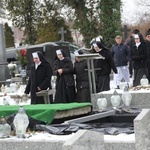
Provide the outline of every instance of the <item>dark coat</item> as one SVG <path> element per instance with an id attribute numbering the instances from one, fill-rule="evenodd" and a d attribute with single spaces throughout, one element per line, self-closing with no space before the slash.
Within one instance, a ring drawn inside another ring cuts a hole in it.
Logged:
<path id="1" fill-rule="evenodd" d="M 112 57 L 109 50 L 103 49 L 99 52 L 101 56 L 102 55 L 105 59 L 95 59 L 95 68 L 99 69 L 100 70 L 96 71 L 96 75 L 99 76 L 104 76 L 108 75 L 106 76 L 110 75 L 111 71 L 112 68 L 114 72 L 117 73 L 117 70 Z"/>
<path id="2" fill-rule="evenodd" d="M 41 62 L 41 64 L 37 67 L 39 68 L 35 69 L 35 64 L 32 64 L 31 67 L 31 75 L 30 75 L 28 83 L 26 87 L 25 92 L 26 94 L 30 94 L 28 93 L 31 92 L 31 104 L 37 104 L 44 103 L 44 101 L 43 97 L 36 97 L 36 92 L 38 92 L 37 86 L 38 87 L 42 90 L 46 90 L 48 88 L 52 89 L 51 88 L 51 83 L 52 69 L 49 63 L 47 63 Z"/>
<path id="3" fill-rule="evenodd" d="M 74 64 L 74 72 L 76 75 L 76 85 L 77 93 L 76 98 L 77 102 L 89 102 L 91 101 L 90 98 L 91 100 L 90 93 L 89 81 L 88 74 L 87 65 L 87 61 L 85 60 L 81 61 L 78 62 L 76 61 Z"/>
<path id="4" fill-rule="evenodd" d="M 130 61 L 131 57 L 131 53 L 128 47 L 128 46 L 123 43 L 122 42 L 119 46 L 117 43 L 113 45 L 110 51 L 114 59 L 114 60 L 116 67 L 125 66 L 127 66 L 128 61 Z"/>
<path id="5" fill-rule="evenodd" d="M 148 72 L 148 76 L 147 76 L 150 83 L 150 42 L 146 40 L 147 52 L 147 66 Z"/>
<path id="6" fill-rule="evenodd" d="M 134 69 L 143 68 L 147 68 L 147 48 L 145 43 L 141 43 L 138 48 L 134 45 L 131 51 L 131 58 L 133 62 L 133 67 Z"/>
<path id="7" fill-rule="evenodd" d="M 56 89 L 55 98 L 54 102 L 57 103 L 65 103 L 74 102 L 75 100 L 75 83 L 73 73 L 73 65 L 70 59 L 71 58 L 66 57 L 65 56 L 63 60 L 56 59 L 54 63 L 53 70 L 53 74 L 57 76 L 56 83 Z M 59 76 L 58 69 L 62 69 L 63 71 L 64 72 L 60 75 Z"/>
<path id="8" fill-rule="evenodd" d="M 150 42 L 146 40 L 145 42 L 147 47 L 147 61 L 150 66 Z"/>
<path id="9" fill-rule="evenodd" d="M 140 81 L 144 74 L 145 75 L 147 76 L 147 48 L 145 43 L 141 43 L 138 47 L 138 48 L 134 45 L 131 51 L 131 57 L 133 61 L 134 75 L 133 87 L 134 86 L 138 86 L 140 83 Z"/>
<path id="10" fill-rule="evenodd" d="M 64 63 L 62 67 L 60 65 L 60 61 L 58 58 L 54 63 L 53 70 L 53 74 L 57 76 L 59 76 L 58 72 L 56 71 L 61 68 L 63 69 L 63 76 L 65 80 L 66 86 L 67 87 L 74 86 L 75 84 L 73 74 L 73 65 L 70 59 L 71 58 L 65 57 L 64 58 Z M 57 85 L 58 77 L 56 81 L 56 87 Z"/>
<path id="11" fill-rule="evenodd" d="M 112 57 L 110 51 L 106 49 L 102 49 L 102 51 L 101 49 L 99 53 L 106 59 L 95 59 L 95 68 L 98 69 L 100 69 L 96 71 L 96 88 L 97 92 L 105 91 L 110 90 L 110 76 L 111 70 L 112 68 L 114 72 L 117 73 L 117 69 L 115 65 Z"/>

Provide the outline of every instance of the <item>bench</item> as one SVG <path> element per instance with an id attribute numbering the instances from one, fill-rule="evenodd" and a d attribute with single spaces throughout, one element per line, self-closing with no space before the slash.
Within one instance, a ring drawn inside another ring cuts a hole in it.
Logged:
<path id="1" fill-rule="evenodd" d="M 55 93 L 55 89 L 52 89 L 48 90 L 43 90 L 36 93 L 37 98 L 39 96 L 43 96 L 44 98 L 44 103 L 46 104 L 50 104 L 50 100 L 49 96 Z"/>

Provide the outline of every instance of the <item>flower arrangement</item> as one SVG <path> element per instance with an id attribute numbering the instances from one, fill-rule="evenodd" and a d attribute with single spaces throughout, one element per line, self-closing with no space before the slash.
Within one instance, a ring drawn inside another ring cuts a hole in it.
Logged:
<path id="1" fill-rule="evenodd" d="M 16 73 L 17 71 L 17 65 L 11 62 L 11 64 L 10 62 L 7 66 L 9 69 L 10 73 Z"/>
<path id="2" fill-rule="evenodd" d="M 28 62 L 27 58 L 26 51 L 25 49 L 20 49 L 22 50 L 17 51 L 17 58 L 19 62 L 19 64 L 22 66 L 20 67 L 25 67 L 26 66 Z"/>

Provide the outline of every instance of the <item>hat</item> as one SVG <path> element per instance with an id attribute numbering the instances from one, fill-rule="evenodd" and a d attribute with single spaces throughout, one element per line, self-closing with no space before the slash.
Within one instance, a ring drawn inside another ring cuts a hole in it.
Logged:
<path id="1" fill-rule="evenodd" d="M 39 58 L 39 57 L 37 53 L 38 52 L 33 52 L 35 53 L 32 53 L 33 58 Z"/>
<path id="2" fill-rule="evenodd" d="M 138 29 L 136 29 L 132 31 L 134 32 L 132 33 L 136 34 L 140 32 Z"/>
<path id="3" fill-rule="evenodd" d="M 61 54 L 62 56 L 62 53 L 60 49 L 58 50 L 56 50 L 56 54 L 58 55 Z"/>
<path id="4" fill-rule="evenodd" d="M 147 36 L 150 35 L 150 28 L 149 28 L 146 33 L 145 35 Z"/>
<path id="5" fill-rule="evenodd" d="M 137 34 L 135 34 L 134 37 L 135 39 L 139 39 L 139 35 Z"/>

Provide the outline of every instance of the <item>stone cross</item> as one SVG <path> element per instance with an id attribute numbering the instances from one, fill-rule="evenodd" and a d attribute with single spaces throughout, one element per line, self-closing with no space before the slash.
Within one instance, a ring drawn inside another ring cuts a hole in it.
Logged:
<path id="1" fill-rule="evenodd" d="M 8 74 L 7 66 L 5 65 L 7 65 L 6 56 L 6 52 L 5 39 L 3 26 L 4 25 L 0 24 L 0 71 L 1 69 L 0 74 L 0 81 L 4 81 L 6 78 L 6 74 Z"/>
<path id="2" fill-rule="evenodd" d="M 129 33 L 130 29 L 128 29 L 127 25 L 124 25 L 123 29 L 122 27 L 122 31 L 124 34 L 124 40 L 126 40 L 128 35 L 128 31 Z"/>
<path id="3" fill-rule="evenodd" d="M 68 31 L 64 30 L 64 27 L 61 27 L 61 30 L 57 32 L 59 33 L 57 34 L 61 34 L 61 41 L 64 41 L 64 34 L 68 33 L 66 32 Z"/>

